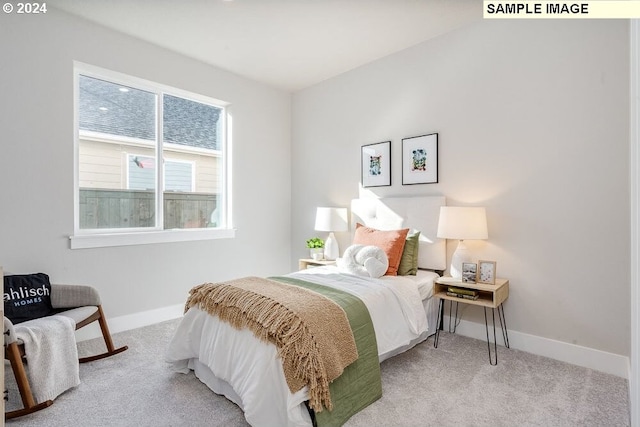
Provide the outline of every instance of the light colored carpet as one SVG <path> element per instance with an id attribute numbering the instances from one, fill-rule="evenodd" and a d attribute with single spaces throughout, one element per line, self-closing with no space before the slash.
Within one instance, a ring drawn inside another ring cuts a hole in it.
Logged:
<path id="1" fill-rule="evenodd" d="M 383 398 L 350 419 L 345 426 L 629 426 L 628 384 L 624 379 L 511 349 L 498 347 L 499 366 L 489 366 L 486 342 L 446 333 L 441 334 L 439 348 L 434 349 L 432 337 L 417 347 L 382 364 Z M 137 426 L 247 426 L 242 413 L 237 406 L 212 392 L 191 373 L 187 375 L 173 373 L 164 361 L 164 352 L 178 321 L 172 321 L 113 335 L 117 345 L 128 344 L 129 350 L 113 357 L 82 365 L 80 371 L 81 385 L 60 395 L 51 407 L 37 413 L 7 422 L 7 426 Z M 79 343 L 80 356 L 102 351 L 103 344 L 98 339 Z M 20 400 L 11 377 L 9 366 L 5 364 L 6 378 L 10 391 L 9 407 L 15 407 Z"/>

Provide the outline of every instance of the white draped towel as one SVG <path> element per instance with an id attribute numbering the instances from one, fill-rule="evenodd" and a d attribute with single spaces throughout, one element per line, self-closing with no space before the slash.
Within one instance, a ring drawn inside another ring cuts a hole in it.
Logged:
<path id="1" fill-rule="evenodd" d="M 35 400 L 39 403 L 48 400 L 52 400 L 65 391 L 80 384 L 78 355 L 75 337 L 75 323 L 73 319 L 63 316 L 55 315 L 24 322 L 14 326 L 17 339 L 23 342 L 27 359 L 27 373 Z"/>

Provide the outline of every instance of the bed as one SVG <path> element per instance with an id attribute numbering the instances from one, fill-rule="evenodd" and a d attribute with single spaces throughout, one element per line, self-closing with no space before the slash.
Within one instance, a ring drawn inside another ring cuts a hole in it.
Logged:
<path id="1" fill-rule="evenodd" d="M 349 274 L 337 266 L 316 267 L 272 279 L 284 282 L 301 282 L 353 295 L 363 302 L 369 313 L 375 334 L 376 369 L 379 363 L 411 348 L 435 332 L 438 305 L 431 294 L 434 281 L 446 267 L 446 243 L 436 237 L 439 210 L 445 203 L 444 197 L 410 197 L 412 198 L 356 199 L 351 202 L 351 224 L 354 231 L 357 223 L 378 230 L 410 229 L 420 231 L 417 258 L 418 271 L 413 275 L 372 278 Z M 198 307 L 194 306 L 188 310 L 178 326 L 167 352 L 167 359 L 178 373 L 192 372 L 215 393 L 223 395 L 238 405 L 244 412 L 247 422 L 254 426 L 310 426 L 316 421 L 311 419 L 317 414 L 309 410 L 309 386 L 291 393 L 276 345 L 257 339 L 249 329 L 239 329 Z M 363 404 L 340 401 L 342 407 L 352 405 L 342 422 L 362 408 Z M 337 399 L 350 400 L 337 394 Z"/>

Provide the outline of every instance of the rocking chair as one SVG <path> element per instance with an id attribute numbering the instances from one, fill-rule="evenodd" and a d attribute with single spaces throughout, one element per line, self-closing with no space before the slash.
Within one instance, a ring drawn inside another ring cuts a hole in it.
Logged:
<path id="1" fill-rule="evenodd" d="M 51 304 L 57 314 L 71 318 L 75 321 L 77 330 L 97 320 L 99 324 L 106 347 L 106 352 L 92 356 L 79 358 L 80 363 L 90 362 L 117 354 L 127 350 L 127 346 L 116 348 L 113 343 L 102 308 L 99 294 L 92 286 L 70 285 L 61 285 L 51 284 Z M 28 357 L 25 353 L 23 343 L 16 337 L 13 324 L 8 318 L 4 316 L 5 352 L 5 359 L 9 360 L 12 368 L 24 407 L 13 411 L 5 412 L 5 419 L 10 419 L 32 413 L 52 405 L 53 401 L 49 400 L 37 403 L 34 399 L 29 381 L 27 377 L 24 364 L 28 362 Z"/>

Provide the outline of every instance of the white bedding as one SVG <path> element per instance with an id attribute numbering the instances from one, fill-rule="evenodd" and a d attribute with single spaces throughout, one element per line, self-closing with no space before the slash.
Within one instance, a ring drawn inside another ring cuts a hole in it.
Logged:
<path id="1" fill-rule="evenodd" d="M 198 377 L 214 391 L 225 396 L 240 406 L 244 411 L 246 420 L 253 426 L 308 426 L 312 424 L 303 401 L 308 400 L 306 387 L 294 394 L 289 391 L 275 346 L 259 341 L 249 330 L 237 330 L 226 323 L 198 309 L 192 308 L 185 315 L 178 327 L 167 351 L 167 359 L 177 371 L 185 373 L 192 369 Z M 411 347 L 428 336 L 428 319 L 422 299 L 418 282 L 429 282 L 428 275 L 393 277 L 388 276 L 378 279 L 342 274 L 334 267 L 318 267 L 287 275 L 292 277 L 337 288 L 351 293 L 359 297 L 369 310 L 376 335 L 380 361 Z"/>

